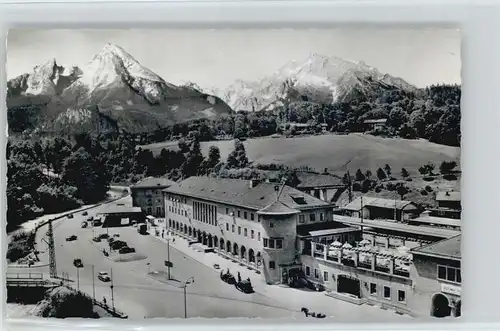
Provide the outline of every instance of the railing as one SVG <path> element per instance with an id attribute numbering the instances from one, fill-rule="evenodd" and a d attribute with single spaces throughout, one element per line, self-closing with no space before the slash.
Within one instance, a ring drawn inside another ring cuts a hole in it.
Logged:
<path id="1" fill-rule="evenodd" d="M 395 275 L 396 275 L 409 278 L 410 276 L 410 275 L 409 271 L 403 269 L 399 269 L 395 268 L 393 272 L 394 274 Z"/>
<path id="2" fill-rule="evenodd" d="M 12 280 L 38 280 L 43 279 L 43 274 L 41 273 L 7 273 L 6 275 L 7 281 Z"/>

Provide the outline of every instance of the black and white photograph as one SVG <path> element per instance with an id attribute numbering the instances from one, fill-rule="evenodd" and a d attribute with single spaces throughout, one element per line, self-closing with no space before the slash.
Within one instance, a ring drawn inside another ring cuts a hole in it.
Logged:
<path id="1" fill-rule="evenodd" d="M 6 225 L 8 246 L 6 256 L 7 318 L 70 318 L 142 320 L 156 318 L 257 318 L 305 321 L 406 323 L 458 319 L 461 315 L 461 52 L 461 35 L 458 29 L 427 27 L 396 27 L 342 26 L 325 29 L 122 29 L 90 30 L 10 29 L 7 40 L 7 206 Z"/>

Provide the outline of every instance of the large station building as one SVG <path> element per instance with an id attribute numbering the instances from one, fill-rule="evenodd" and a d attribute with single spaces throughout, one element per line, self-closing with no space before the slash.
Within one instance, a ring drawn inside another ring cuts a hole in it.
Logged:
<path id="1" fill-rule="evenodd" d="M 460 316 L 461 307 L 460 292 L 460 226 L 431 226 L 441 222 L 436 216 L 430 220 L 428 214 L 418 217 L 419 206 L 407 201 L 385 201 L 367 198 L 368 208 L 360 201 L 359 207 L 354 203 L 341 215 L 334 213 L 334 205 L 310 194 L 285 185 L 244 180 L 201 177 L 190 177 L 163 190 L 166 215 L 166 227 L 194 243 L 202 245 L 263 274 L 268 284 L 288 284 L 292 275 L 301 274 L 319 290 L 324 290 L 326 295 L 358 305 L 368 304 L 414 316 Z"/>

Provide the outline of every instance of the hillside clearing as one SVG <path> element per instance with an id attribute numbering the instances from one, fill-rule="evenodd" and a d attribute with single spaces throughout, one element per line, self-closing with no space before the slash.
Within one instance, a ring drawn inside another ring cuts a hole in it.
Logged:
<path id="1" fill-rule="evenodd" d="M 338 135 L 326 135 L 289 138 L 270 138 L 270 137 L 250 139 L 243 142 L 249 159 L 255 163 L 265 164 L 274 163 L 284 164 L 294 167 L 308 166 L 322 172 L 326 167 L 329 172 L 343 175 L 346 170 L 354 171 L 360 168 L 363 172 L 369 169 L 373 172 L 388 163 L 393 170 L 394 174 L 398 174 L 404 166 L 413 175 L 418 175 L 418 168 L 428 162 L 435 163 L 437 169 L 442 161 L 455 161 L 460 165 L 460 148 L 431 143 L 425 140 L 409 140 L 398 138 L 384 138 L 360 134 Z M 225 160 L 234 147 L 234 140 L 214 141 L 201 143 L 202 152 L 207 155 L 210 146 L 214 145 L 219 147 L 222 160 Z M 178 149 L 177 142 L 169 141 L 141 146 L 144 149 L 149 149 L 156 155 L 160 153 L 163 148 L 170 149 Z"/>

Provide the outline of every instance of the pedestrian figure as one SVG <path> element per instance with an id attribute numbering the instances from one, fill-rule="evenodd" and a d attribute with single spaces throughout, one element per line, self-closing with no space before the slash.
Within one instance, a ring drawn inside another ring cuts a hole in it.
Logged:
<path id="1" fill-rule="evenodd" d="M 173 243 L 175 243 L 175 238 L 172 239 Z"/>
<path id="2" fill-rule="evenodd" d="M 107 302 L 105 297 L 103 297 L 103 303 L 106 307 L 107 306 Z"/>
<path id="3" fill-rule="evenodd" d="M 238 282 L 241 282 L 241 276 L 239 270 L 237 276 L 238 278 Z"/>

